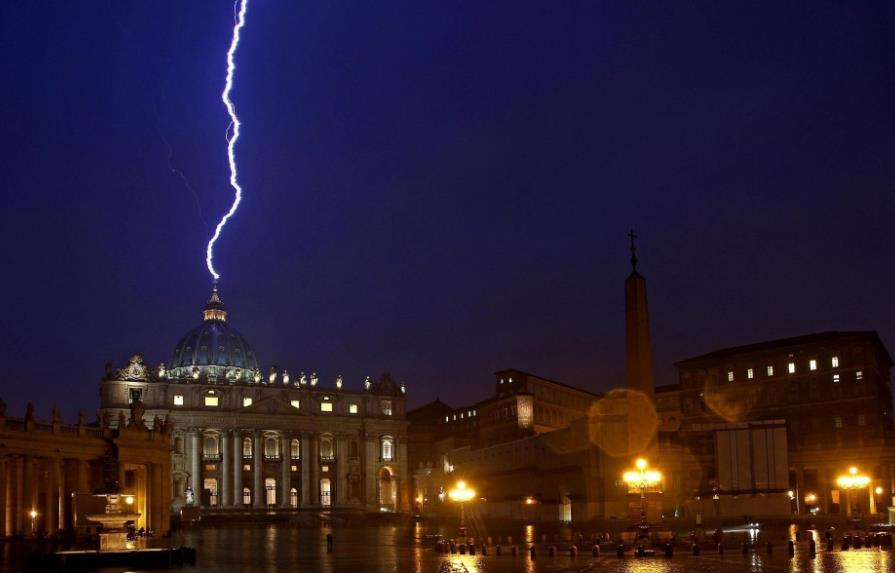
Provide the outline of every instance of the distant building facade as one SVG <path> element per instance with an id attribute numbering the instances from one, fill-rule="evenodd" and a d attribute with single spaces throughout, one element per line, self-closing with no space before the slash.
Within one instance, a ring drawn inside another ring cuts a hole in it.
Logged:
<path id="1" fill-rule="evenodd" d="M 127 366 L 119 370 L 109 369 L 101 385 L 101 410 L 113 419 L 137 400 L 145 406 L 148 415 L 169 419 L 172 425 L 169 489 L 175 510 L 185 505 L 199 505 L 202 510 L 235 513 L 256 510 L 354 510 L 368 512 L 409 511 L 407 434 L 405 416 L 405 387 L 386 374 L 376 381 L 368 377 L 359 391 L 347 389 L 340 377 L 325 384 L 314 374 L 290 374 L 287 370 L 262 373 L 251 345 L 228 323 L 228 315 L 216 288 L 204 310 L 202 325 L 186 333 L 176 345 L 171 363 L 150 370 L 136 355 Z"/>
<path id="2" fill-rule="evenodd" d="M 106 423 L 87 425 L 82 414 L 78 424 L 63 424 L 55 408 L 51 422 L 36 420 L 30 403 L 24 418 L 7 416 L 5 404 L 0 403 L 0 524 L 3 536 L 55 535 L 59 532 L 70 533 L 99 525 L 85 519 L 83 506 L 77 507 L 76 499 L 91 501 L 89 494 L 117 491 L 131 499 L 133 510 L 141 514 L 135 525 L 162 534 L 168 533 L 170 497 L 170 438 L 165 421 L 156 420 L 151 430 L 144 422 L 139 408 L 122 416 L 114 430 Z M 100 503 L 91 505 L 102 511 L 104 501 L 100 497 Z"/>

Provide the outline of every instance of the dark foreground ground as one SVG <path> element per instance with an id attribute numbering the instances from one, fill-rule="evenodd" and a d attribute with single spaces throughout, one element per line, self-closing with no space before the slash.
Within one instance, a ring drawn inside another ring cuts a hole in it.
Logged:
<path id="1" fill-rule="evenodd" d="M 379 523 L 365 525 L 311 526 L 286 523 L 230 525 L 207 525 L 178 532 L 171 541 L 197 549 L 197 565 L 182 567 L 175 570 L 206 573 L 253 572 L 413 572 L 426 573 L 457 572 L 482 573 L 527 572 L 581 572 L 594 571 L 639 573 L 658 572 L 736 573 L 741 572 L 811 572 L 816 573 L 857 572 L 878 573 L 895 571 L 892 551 L 878 548 L 843 551 L 826 552 L 820 542 L 816 557 L 809 556 L 807 541 L 797 544 L 794 558 L 788 558 L 785 542 L 791 531 L 761 531 L 748 555 L 742 554 L 742 540 L 748 538 L 745 533 L 727 535 L 724 555 L 706 548 L 698 558 L 681 546 L 671 559 L 663 557 L 618 559 L 614 552 L 605 550 L 601 557 L 593 558 L 588 550 L 573 558 L 568 555 L 568 542 L 554 541 L 557 532 L 549 531 L 547 546 L 541 543 L 543 532 L 531 525 L 502 531 L 504 556 L 496 557 L 493 547 L 488 556 L 453 555 L 436 553 L 430 534 L 450 531 L 441 527 L 416 524 Z M 18 542 L 0 543 L 0 570 L 17 572 L 27 570 L 33 546 Z M 520 554 L 516 557 L 509 556 L 506 535 L 512 535 Z M 93 570 L 104 573 L 119 573 L 143 569 L 118 567 Z M 527 540 L 536 544 L 537 556 L 532 560 L 525 549 Z M 326 535 L 333 534 L 334 546 L 331 553 L 326 550 Z M 548 556 L 549 545 L 557 545 L 557 557 Z M 765 553 L 768 539 L 774 545 L 772 555 Z M 562 537 L 569 538 L 568 532 L 559 532 Z"/>

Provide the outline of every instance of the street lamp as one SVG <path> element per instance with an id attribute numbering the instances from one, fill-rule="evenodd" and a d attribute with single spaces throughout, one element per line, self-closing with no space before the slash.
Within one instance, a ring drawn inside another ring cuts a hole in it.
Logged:
<path id="1" fill-rule="evenodd" d="M 460 507 L 460 521 L 458 535 L 463 536 L 467 535 L 464 521 L 465 517 L 464 512 L 464 504 L 475 497 L 475 490 L 468 488 L 466 483 L 462 480 L 459 480 L 454 488 L 451 489 L 448 493 L 449 498 L 453 501 L 458 503 Z"/>
<path id="2" fill-rule="evenodd" d="M 32 535 L 36 534 L 35 533 L 35 521 L 38 514 L 36 510 L 32 509 L 29 513 L 29 515 L 31 519 L 31 525 Z"/>
<path id="3" fill-rule="evenodd" d="M 836 481 L 837 485 L 842 489 L 846 490 L 848 498 L 849 505 L 852 505 L 851 491 L 860 490 L 869 487 L 871 481 L 869 476 L 858 473 L 858 470 L 854 465 L 848 469 L 849 474 L 839 476 Z"/>
<path id="4" fill-rule="evenodd" d="M 647 459 L 639 458 L 635 462 L 636 470 L 630 470 L 623 475 L 623 479 L 628 485 L 630 489 L 635 488 L 640 490 L 641 507 L 640 518 L 640 526 L 642 534 L 648 529 L 646 515 L 646 497 L 645 495 L 647 488 L 657 485 L 662 479 L 662 474 L 656 470 L 648 469 Z"/>

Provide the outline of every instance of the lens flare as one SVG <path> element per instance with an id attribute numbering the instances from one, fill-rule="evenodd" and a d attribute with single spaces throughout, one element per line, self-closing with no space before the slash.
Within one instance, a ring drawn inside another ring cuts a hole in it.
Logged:
<path id="1" fill-rule="evenodd" d="M 214 233 L 207 246 L 206 253 L 206 265 L 215 282 L 220 278 L 213 265 L 213 248 L 227 222 L 236 213 L 242 198 L 242 189 L 239 183 L 237 167 L 235 156 L 235 146 L 239 137 L 241 124 L 237 115 L 235 106 L 230 97 L 233 84 L 233 77 L 236 69 L 235 56 L 240 39 L 240 33 L 245 24 L 245 18 L 248 0 L 237 0 L 234 4 L 234 25 L 231 42 L 227 55 L 227 68 L 225 86 L 221 96 L 231 120 L 227 128 L 225 135 L 230 173 L 230 183 L 235 193 L 233 202 L 229 211 L 225 214 L 217 225 Z"/>

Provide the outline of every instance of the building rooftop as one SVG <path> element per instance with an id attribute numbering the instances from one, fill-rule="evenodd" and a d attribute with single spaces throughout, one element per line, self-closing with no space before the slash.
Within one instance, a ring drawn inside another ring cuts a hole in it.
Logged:
<path id="1" fill-rule="evenodd" d="M 876 343 L 890 365 L 892 364 L 892 359 L 876 331 L 829 331 L 773 340 L 721 349 L 702 355 L 682 360 L 674 363 L 676 367 L 686 366 L 695 363 L 703 362 L 740 354 L 745 354 L 774 349 L 778 349 L 790 347 L 792 348 L 832 341 L 854 338 L 872 338 Z"/>

